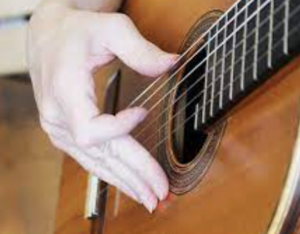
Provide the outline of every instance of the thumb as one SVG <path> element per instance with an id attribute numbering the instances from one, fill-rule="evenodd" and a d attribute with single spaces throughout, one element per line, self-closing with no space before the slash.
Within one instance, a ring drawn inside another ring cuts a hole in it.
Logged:
<path id="1" fill-rule="evenodd" d="M 120 112 L 116 115 L 102 114 L 92 118 L 87 122 L 78 123 L 76 128 L 76 140 L 79 145 L 87 147 L 97 145 L 98 143 L 120 137 L 128 134 L 140 123 L 146 118 L 147 112 L 145 109 L 138 107 L 134 107 Z"/>
<path id="2" fill-rule="evenodd" d="M 136 107 L 124 110 L 115 115 L 105 114 L 101 114 L 97 106 L 94 90 L 93 79 L 88 71 L 79 71 L 73 68 L 77 64 L 72 62 L 72 66 L 68 67 L 67 64 L 64 68 L 65 72 L 61 72 L 60 76 L 73 78 L 73 82 L 66 79 L 60 82 L 59 88 L 56 88 L 56 99 L 58 102 L 64 113 L 74 139 L 79 146 L 86 147 L 93 146 L 101 142 L 129 134 L 138 124 L 144 120 L 147 115 L 147 112 L 144 108 Z"/>
<path id="3" fill-rule="evenodd" d="M 95 39 L 99 38 L 102 43 L 98 43 L 104 45 L 111 52 L 117 56 L 128 66 L 140 73 L 152 77 L 157 77 L 172 67 L 175 63 L 179 55 L 172 54 L 165 52 L 144 38 L 137 29 L 132 21 L 128 16 L 121 14 L 102 14 L 98 17 L 101 19 L 97 22 L 99 25 L 99 30 L 94 31 L 97 35 Z"/>
<path id="4" fill-rule="evenodd" d="M 56 67 L 56 71 L 53 80 L 53 87 L 55 99 L 62 111 L 73 138 L 80 147 L 92 146 L 98 143 L 122 136 L 127 134 L 137 126 L 146 117 L 147 113 L 145 109 L 138 107 L 132 108 L 119 112 L 117 115 L 101 114 L 97 104 L 94 81 L 90 71 L 85 65 L 85 51 L 84 42 L 80 41 L 75 43 L 69 42 L 60 53 L 58 56 L 59 65 Z M 72 52 L 76 51 L 76 56 L 68 56 Z"/>

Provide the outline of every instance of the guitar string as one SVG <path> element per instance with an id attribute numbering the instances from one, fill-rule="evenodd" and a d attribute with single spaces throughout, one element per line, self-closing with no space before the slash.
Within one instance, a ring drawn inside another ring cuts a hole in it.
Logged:
<path id="1" fill-rule="evenodd" d="M 156 93 L 160 90 L 173 78 L 198 54 L 205 50 L 206 46 L 218 36 L 219 36 L 220 32 L 227 27 L 229 26 L 232 21 L 236 20 L 243 12 L 245 10 L 256 0 L 252 0 L 247 3 L 244 7 L 240 9 L 240 11 L 220 29 L 219 30 L 215 35 L 206 42 L 186 61 L 172 74 L 170 76 L 164 83 L 160 86 L 145 100 L 143 102 L 140 106 L 144 106 Z M 215 23 L 198 39 L 178 58 L 173 67 L 176 67 L 183 58 L 204 39 L 211 30 L 214 27 L 225 17 L 226 17 L 229 11 L 226 13 Z M 127 108 L 133 107 L 139 99 L 140 99 L 153 87 L 165 76 L 168 72 L 162 75 L 153 82 L 137 97 L 129 104 Z M 258 9 L 248 18 L 252 18 L 256 13 L 260 11 L 260 9 Z M 262 6 L 263 8 L 267 5 L 270 0 L 269 0 Z M 238 1 L 233 7 L 237 7 L 238 3 Z M 229 35 L 230 38 L 233 35 Z"/>
<path id="2" fill-rule="evenodd" d="M 185 120 L 185 121 L 172 131 L 170 135 L 171 135 L 175 132 L 181 127 L 187 123 L 191 118 L 195 116 L 196 113 L 194 113 Z M 166 137 L 155 145 L 154 147 L 149 150 L 149 152 L 151 152 L 155 150 L 163 143 L 167 140 L 168 140 L 168 136 Z M 299 25 L 292 29 L 288 35 L 290 36 L 296 32 L 298 31 L 295 31 L 300 29 Z M 211 102 L 218 96 L 220 92 L 218 92 L 217 95 L 213 96 L 210 100 L 205 103 L 205 105 L 209 104 Z M 281 38 L 276 44 L 275 42 L 274 48 L 275 48 L 280 45 L 279 43 L 283 40 L 285 39 L 283 38 Z M 258 60 L 259 61 L 266 55 L 269 53 L 268 51 L 264 53 L 263 54 Z M 249 69 L 253 68 L 253 64 L 252 66 L 247 68 L 245 72 L 246 73 Z M 230 84 L 229 84 L 224 87 L 227 87 L 222 90 L 223 91 L 229 87 L 230 87 Z M 300 7 L 297 7 L 297 13 L 300 9 Z M 203 107 L 203 106 L 198 110 L 200 111 Z M 235 81 L 238 80 L 237 78 L 233 80 Z M 238 77 L 242 76 L 241 75 L 241 74 L 237 76 Z"/>
<path id="3" fill-rule="evenodd" d="M 255 16 L 257 12 L 259 12 L 264 9 L 269 2 L 265 2 L 265 4 L 253 14 L 231 34 L 219 45 L 204 59 L 182 79 L 176 84 L 161 98 L 153 105 L 149 108 L 148 113 L 148 114 L 154 110 L 160 103 L 164 101 L 166 97 L 172 93 L 177 87 L 190 77 L 191 74 L 198 68 L 202 65 L 219 49 L 233 36 L 235 35 L 235 33 L 245 26 L 245 24 L 249 21 Z M 170 79 L 167 79 L 167 81 L 163 83 L 163 86 L 167 85 Z M 192 58 L 201 52 L 197 52 L 190 58 Z M 145 101 L 144 103 L 139 106 L 142 107 L 145 105 Z M 151 100 L 149 99 L 151 96 L 151 98 L 155 95 L 152 95 L 146 100 Z M 159 89 L 158 89 L 156 93 L 157 93 Z"/>
<path id="4" fill-rule="evenodd" d="M 181 127 L 185 124 L 195 116 L 195 113 L 194 113 L 186 119 L 187 120 L 171 132 L 171 134 L 175 132 L 177 129 Z M 167 140 L 168 140 L 168 137 L 165 137 L 164 139 L 157 144 L 152 148 L 149 151 L 150 153 L 155 150 L 163 143 Z M 99 197 L 109 189 L 110 187 L 108 184 L 107 187 L 99 191 L 98 197 Z M 288 34 L 291 35 L 296 32 L 297 27 L 296 27 Z M 278 41 L 274 47 L 275 49 L 279 44 L 280 46 L 279 42 L 280 42 L 284 39 L 282 38 L 280 41 Z M 257 60 L 259 61 L 266 55 L 268 54 L 266 53 L 265 53 Z M 253 68 L 253 66 L 249 67 L 248 68 L 245 72 L 245 73 L 251 68 Z M 231 86 L 229 84 L 225 86 L 225 89 Z M 207 104 L 210 102 L 211 102 L 212 99 L 208 101 Z M 234 81 L 238 80 L 239 79 L 235 78 Z M 213 97 L 215 98 L 217 95 Z"/>
<path id="5" fill-rule="evenodd" d="M 182 59 L 194 48 L 195 48 L 200 41 L 206 37 L 210 30 L 218 24 L 223 18 L 227 17 L 227 14 L 229 13 L 226 13 L 222 16 L 202 35 L 178 58 L 174 65 L 175 68 L 181 60 Z M 158 78 L 150 85 L 137 97 L 132 101 L 128 107 L 128 108 L 131 107 L 143 96 L 153 87 L 154 87 L 156 83 L 158 83 L 160 79 L 164 77 L 167 74 L 163 74 Z M 226 22 L 226 23 L 220 30 L 220 31 L 224 29 L 226 27 L 234 20 L 239 16 L 239 14 L 245 10 L 254 0 L 253 1 L 249 1 L 244 7 L 240 9 L 240 13 L 234 16 L 230 21 Z M 181 67 L 177 69 L 179 70 L 185 66 L 190 60 L 189 60 L 182 64 Z M 218 33 L 212 37 L 211 40 L 212 40 L 218 36 Z M 201 47 L 203 48 L 210 42 L 208 41 Z M 236 7 L 238 4 L 238 2 L 235 3 L 232 8 Z M 172 79 L 172 77 L 169 77 L 169 79 Z M 230 10 L 226 11 L 229 12 Z M 200 47 L 199 50 L 201 49 Z"/>
<path id="6" fill-rule="evenodd" d="M 219 60 L 215 65 L 211 67 L 209 71 L 208 71 L 203 75 L 196 81 L 183 93 L 173 101 L 170 105 L 174 105 L 175 104 L 183 98 L 184 98 L 185 93 L 186 94 L 202 81 L 203 81 L 207 73 L 211 72 L 213 70 L 222 63 L 226 61 L 222 60 L 228 58 L 230 53 L 236 49 L 256 32 L 256 29 L 253 29 L 247 36 L 236 45 Z M 133 137 L 138 137 L 144 132 L 167 111 L 170 107 L 169 105 L 168 107 L 163 110 L 162 111 L 159 115 L 155 117 L 155 119 L 151 121 L 137 133 Z M 259 28 L 261 28 L 267 23 L 269 19 L 267 18 L 263 20 L 259 26 Z M 274 11 L 274 15 L 276 15 L 280 9 L 284 7 L 283 3 L 280 7 L 278 7 L 277 11 Z M 224 71 L 221 75 L 226 74 L 230 69 L 230 67 Z M 192 73 L 198 69 L 197 65 L 195 69 L 191 70 Z M 174 92 L 170 92 L 165 98 L 171 94 Z M 204 89 L 201 93 L 201 94 L 205 91 L 208 89 Z M 269 35 L 268 34 L 264 36 L 264 38 Z M 209 86 L 209 88 L 212 84 L 212 82 Z M 188 76 L 189 74 L 185 75 Z M 148 114 L 150 111 L 149 109 Z M 237 63 L 233 64 L 234 65 Z"/>
<path id="7" fill-rule="evenodd" d="M 171 134 L 175 132 L 179 128 L 186 124 L 189 121 L 194 117 L 196 113 L 195 113 L 190 116 L 181 124 L 171 132 Z M 167 140 L 168 140 L 169 137 L 168 136 L 164 138 L 163 139 L 154 146 L 154 147 L 149 150 L 150 153 L 154 151 L 162 144 Z M 99 191 L 98 197 L 99 197 L 104 193 L 111 187 L 107 184 L 107 187 Z M 282 38 L 280 41 L 278 41 L 274 47 L 275 49 L 279 44 L 280 46 L 279 42 L 280 42 L 284 39 Z M 294 28 L 290 33 L 289 35 L 290 35 L 296 32 L 296 30 L 293 30 L 298 28 Z M 231 84 L 227 84 L 224 88 L 224 90 L 231 86 L 229 85 Z M 252 66 L 247 68 L 245 72 L 246 73 L 249 69 L 253 68 L 253 64 Z M 259 61 L 268 53 L 264 53 L 264 55 L 259 59 L 257 60 Z M 239 79 L 238 78 L 236 78 L 240 76 L 240 75 L 236 77 L 233 82 L 234 82 Z M 212 100 L 211 98 L 206 104 L 210 103 Z M 219 95 L 219 93 L 213 97 L 213 99 Z"/>
<path id="8" fill-rule="evenodd" d="M 150 153 L 157 149 L 157 148 L 167 140 L 168 140 L 169 137 L 165 137 L 163 140 L 158 143 L 152 148 L 149 151 Z M 196 113 L 193 114 L 186 119 L 186 121 L 172 131 L 171 134 L 177 131 L 178 129 L 179 128 L 186 124 L 186 123 L 194 117 Z M 210 100 L 205 103 L 208 104 L 213 101 L 213 99 L 218 96 L 220 92 L 218 94 L 214 96 L 214 98 Z M 224 90 L 230 87 L 230 84 L 229 84 L 225 86 Z M 238 80 L 236 77 L 234 80 L 234 82 Z M 263 54 L 266 55 L 267 55 L 267 53 Z M 201 107 L 200 110 L 202 109 Z M 249 70 L 248 68 L 247 70 Z"/>
<path id="9" fill-rule="evenodd" d="M 168 123 L 174 119 L 188 107 L 198 98 L 208 90 L 213 84 L 214 83 L 210 83 L 209 85 L 198 94 L 194 97 L 183 107 L 169 120 L 164 123 L 157 131 L 158 132 L 164 128 Z M 214 82 L 215 83 L 223 78 L 223 75 L 227 73 L 231 68 L 238 64 L 246 56 L 252 52 L 256 46 L 257 45 L 253 45 L 249 51 L 248 49 L 245 55 L 237 60 L 235 62 L 232 66 L 226 69 L 224 73 L 219 74 L 216 78 Z M 257 46 L 266 40 L 270 35 L 272 33 L 278 30 L 278 28 L 282 26 L 283 23 L 281 23 L 275 26 L 273 32 L 270 32 L 263 36 L 260 40 Z M 142 142 L 140 144 L 144 145 L 153 138 L 156 134 L 156 133 L 157 132 L 153 133 Z M 175 102 L 172 102 L 168 107 L 164 109 L 162 113 L 159 114 L 160 118 L 171 106 L 173 106 Z M 236 80 L 231 80 L 229 84 L 227 85 L 232 86 L 233 84 Z M 191 89 L 191 87 L 190 87 L 183 93 L 188 93 Z M 155 120 L 150 122 L 153 124 L 157 119 L 158 121 L 159 117 L 154 119 Z M 220 94 L 222 90 L 215 95 L 217 96 Z M 201 79 L 198 79 L 193 85 L 199 81 Z M 241 75 L 241 76 L 246 73 L 244 71 Z M 137 138 L 139 136 L 137 135 L 133 137 Z M 226 84 L 225 88 L 225 90 L 227 86 Z M 202 109 L 201 107 L 200 110 Z M 148 128 L 150 127 L 149 125 Z M 144 131 L 146 130 L 145 128 Z"/>
<path id="10" fill-rule="evenodd" d="M 189 121 L 195 114 L 195 113 L 189 117 L 188 118 L 185 122 L 181 124 L 182 125 L 172 131 L 171 134 L 175 131 L 180 127 L 181 127 Z M 158 148 L 159 146 L 161 144 L 165 142 L 168 138 L 167 136 L 163 141 L 159 142 L 159 145 L 158 144 L 149 151 L 150 152 Z M 294 34 L 299 27 L 300 26 L 296 26 L 290 31 L 288 35 L 290 36 Z M 108 185 L 107 187 L 99 191 L 98 197 L 99 196 L 101 196 L 104 192 L 108 191 L 109 187 Z M 290 18 L 297 12 L 300 10 L 300 6 L 297 6 L 294 11 L 290 16 Z M 283 39 L 279 40 L 274 46 L 274 48 L 276 48 Z M 262 55 L 258 61 L 260 61 L 268 52 Z M 248 67 L 247 71 L 251 68 L 253 68 L 253 66 L 249 67 Z M 237 79 L 238 78 L 234 79 L 237 80 Z M 212 97 L 215 98 L 215 97 L 216 96 Z M 227 88 L 228 84 L 226 87 Z M 246 74 L 246 71 L 245 72 Z"/>
<path id="11" fill-rule="evenodd" d="M 197 67 L 199 67 L 202 65 L 212 57 L 217 51 L 220 48 L 227 43 L 230 38 L 232 37 L 242 28 L 253 18 L 269 4 L 271 0 L 267 1 L 249 17 L 237 28 L 228 36 L 227 36 L 225 40 L 207 55 L 205 59 L 200 62 Z M 151 98 L 155 96 L 158 92 L 160 90 L 167 85 L 170 79 L 170 78 L 174 78 L 174 75 L 173 75 L 169 78 L 143 102 L 140 106 L 143 107 L 147 102 L 151 100 Z M 149 112 L 151 112 L 154 108 L 160 104 L 168 94 L 168 93 L 158 101 L 151 107 L 149 108 Z M 201 47 L 190 59 L 192 59 L 197 55 L 202 52 L 206 49 L 206 45 L 205 47 Z M 189 76 L 188 75 L 178 83 L 177 86 L 173 87 L 173 89 L 176 89 L 178 85 L 179 85 L 186 80 Z M 208 42 L 208 43 L 212 41 L 211 38 Z M 240 11 L 239 16 L 241 13 Z M 220 33 L 221 31 L 217 32 Z M 172 90 L 169 91 L 172 92 Z M 179 73 L 174 73 L 177 74 Z"/>

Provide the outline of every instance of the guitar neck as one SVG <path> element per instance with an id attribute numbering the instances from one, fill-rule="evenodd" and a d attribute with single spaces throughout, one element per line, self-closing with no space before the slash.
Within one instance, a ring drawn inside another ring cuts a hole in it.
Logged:
<path id="1" fill-rule="evenodd" d="M 248 95 L 264 82 L 270 78 L 273 73 L 277 71 L 299 53 L 300 43 L 300 24 L 298 18 L 300 11 L 300 2 L 297 0 L 241 0 L 236 4 L 217 22 L 213 26 L 204 36 L 205 42 L 206 57 L 205 70 L 205 79 L 203 79 L 203 93 L 198 102 L 200 107 L 198 113 L 198 129 L 204 128 L 217 120 L 223 116 L 241 100 Z"/>

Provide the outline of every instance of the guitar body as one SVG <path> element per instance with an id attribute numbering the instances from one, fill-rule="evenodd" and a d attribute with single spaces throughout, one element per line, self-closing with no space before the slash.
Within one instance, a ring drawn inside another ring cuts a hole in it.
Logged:
<path id="1" fill-rule="evenodd" d="M 249 234 L 298 233 L 296 225 L 300 207 L 300 194 L 297 171 L 298 163 L 297 145 L 300 107 L 300 60 L 296 58 L 277 73 L 263 85 L 230 111 L 229 115 L 206 130 L 207 136 L 200 153 L 189 163 L 173 163 L 173 167 L 188 171 L 182 181 L 179 175 L 173 176 L 171 184 L 172 192 L 167 200 L 160 205 L 154 214 L 150 214 L 140 205 L 135 203 L 111 187 L 106 200 L 106 208 L 102 218 L 102 228 L 104 234 L 209 234 Z M 185 47 L 201 30 L 205 23 L 214 22 L 219 16 L 221 11 L 225 11 L 234 4 L 234 0 L 212 0 L 208 1 L 192 0 L 179 1 L 165 0 L 128 0 L 124 7 L 124 12 L 130 16 L 144 35 L 150 40 L 165 50 L 176 53 L 183 51 Z M 63 172 L 63 181 L 56 225 L 56 234 L 90 233 L 91 223 L 83 219 L 83 213 L 86 184 L 86 175 L 81 168 L 69 159 L 66 159 Z M 121 79 L 118 103 L 118 109 L 123 109 L 152 82 L 121 65 Z M 159 159 L 167 170 L 171 166 L 160 157 L 169 157 L 174 159 L 171 140 L 167 140 L 153 155 Z M 141 142 L 159 128 L 162 120 L 158 120 L 137 139 Z M 160 115 L 163 105 L 151 113 L 148 121 Z M 161 141 L 160 135 L 152 138 L 152 145 Z M 109 75 L 118 65 L 106 69 L 104 73 Z M 159 96 L 163 98 L 167 90 L 160 90 Z M 201 162 L 201 157 L 207 160 Z M 192 177 L 198 173 L 197 178 Z M 198 167 L 193 164 L 202 165 Z"/>

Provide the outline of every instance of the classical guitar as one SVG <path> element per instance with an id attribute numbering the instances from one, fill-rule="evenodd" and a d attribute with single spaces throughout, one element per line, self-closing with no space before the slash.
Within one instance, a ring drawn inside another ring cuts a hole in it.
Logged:
<path id="1" fill-rule="evenodd" d="M 127 0 L 122 11 L 131 17 L 145 37 L 167 51 L 182 54 L 177 64 L 168 72 L 153 83 L 117 62 L 101 70 L 97 76 L 107 77 L 108 85 L 99 92 L 106 95 L 102 107 L 108 112 L 113 113 L 130 106 L 145 106 L 150 112 L 149 117 L 131 134 L 153 154 L 167 173 L 170 183 L 170 197 L 151 215 L 140 205 L 135 203 L 115 189 L 93 177 L 88 175 L 73 161 L 65 159 L 61 191 L 57 214 L 56 234 L 86 234 L 91 233 L 118 234 L 279 234 L 300 233 L 297 227 L 300 210 L 300 143 L 298 131 L 300 112 L 300 61 L 298 55 L 300 51 L 300 0 L 177 0 Z"/>

